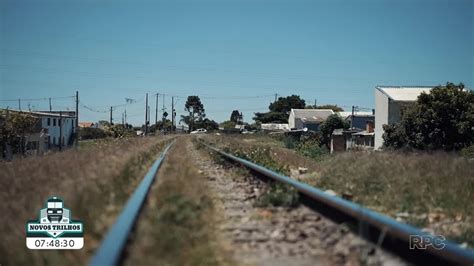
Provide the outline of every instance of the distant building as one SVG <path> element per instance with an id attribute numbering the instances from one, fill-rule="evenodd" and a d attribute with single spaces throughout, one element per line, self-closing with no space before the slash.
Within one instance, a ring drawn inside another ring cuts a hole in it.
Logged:
<path id="1" fill-rule="evenodd" d="M 27 134 L 26 139 L 27 154 L 41 154 L 50 149 L 57 149 L 61 147 L 65 147 L 73 144 L 76 131 L 75 124 L 75 112 L 71 112 L 67 111 L 63 112 L 51 112 L 43 111 L 39 112 L 33 111 L 26 111 L 8 110 L 7 112 L 33 116 L 33 117 L 37 118 L 37 123 L 33 129 L 34 133 Z"/>
<path id="2" fill-rule="evenodd" d="M 315 131 L 319 131 L 319 127 L 321 123 L 325 121 L 330 115 L 334 114 L 334 111 L 330 109 L 291 109 L 288 122 L 290 129 L 295 130 L 293 129 L 299 130 L 305 128 L 309 130 Z"/>
<path id="3" fill-rule="evenodd" d="M 260 125 L 261 126 L 261 130 L 268 131 L 281 131 L 283 132 L 291 130 L 288 124 L 270 123 L 265 123 Z"/>
<path id="4" fill-rule="evenodd" d="M 346 121 L 350 124 L 352 128 L 361 129 L 365 129 L 368 121 L 369 122 L 375 123 L 375 116 L 374 111 L 370 112 L 363 112 L 357 111 L 352 114 L 352 112 L 340 112 L 336 113 L 338 114 Z"/>
<path id="5" fill-rule="evenodd" d="M 374 123 L 371 121 L 367 121 L 366 124 L 366 129 L 352 134 L 352 147 L 350 148 L 362 148 L 368 150 L 372 150 L 374 147 L 375 143 Z"/>
<path id="6" fill-rule="evenodd" d="M 365 130 L 358 128 L 351 128 L 346 130 L 342 129 L 338 129 L 334 130 L 331 136 L 330 149 L 330 153 L 336 152 L 340 152 L 353 149 L 373 150 L 374 144 L 374 124 L 371 120 L 366 122 Z"/>
<path id="7" fill-rule="evenodd" d="M 243 124 L 238 124 L 234 126 L 234 128 L 240 130 L 241 131 L 245 129 L 245 125 Z"/>
<path id="8" fill-rule="evenodd" d="M 189 126 L 184 124 L 180 124 L 178 125 L 177 125 L 175 130 L 176 130 L 177 133 L 185 133 L 189 132 Z"/>
<path id="9" fill-rule="evenodd" d="M 99 126 L 95 123 L 91 122 L 79 122 L 78 124 L 79 128 L 96 128 Z"/>
<path id="10" fill-rule="evenodd" d="M 433 86 L 377 86 L 375 90 L 375 149 L 379 149 L 383 144 L 383 125 L 392 124 L 400 121 L 403 112 L 406 108 L 414 103 L 422 92 L 429 93 Z"/>
<path id="11" fill-rule="evenodd" d="M 352 133 L 355 133 L 356 131 L 353 132 L 348 130 L 345 130 L 341 128 L 342 129 L 335 129 L 331 135 L 330 150 L 331 153 L 337 152 L 341 152 L 346 151 L 351 144 L 350 143 Z"/>

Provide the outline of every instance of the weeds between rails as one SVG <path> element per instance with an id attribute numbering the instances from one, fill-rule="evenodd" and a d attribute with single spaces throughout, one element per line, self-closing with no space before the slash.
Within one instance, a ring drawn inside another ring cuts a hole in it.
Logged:
<path id="1" fill-rule="evenodd" d="M 257 199 L 255 203 L 255 207 L 267 207 L 271 206 L 280 207 L 295 207 L 299 205 L 299 194 L 296 189 L 288 185 L 277 182 L 271 180 L 267 180 L 268 185 L 262 194 Z M 283 166 L 273 159 L 269 149 L 263 147 L 252 151 L 241 149 L 231 151 L 230 149 L 224 149 L 225 152 L 230 152 L 236 156 L 253 162 L 279 173 L 287 175 L 289 172 L 288 166 Z M 212 158 L 216 163 L 229 166 L 231 163 L 228 162 L 220 156 L 213 153 Z M 241 170 L 243 175 L 248 174 L 247 170 L 241 166 L 237 166 Z M 196 140 L 196 145 L 202 148 L 204 146 Z"/>
<path id="2" fill-rule="evenodd" d="M 174 144 L 158 173 L 158 178 L 151 190 L 143 211 L 138 221 L 136 230 L 132 238 L 131 244 L 128 250 L 125 265 L 227 265 L 232 264 L 230 258 L 218 243 L 215 225 L 215 207 L 207 186 L 206 179 L 197 169 L 193 163 L 182 163 L 193 161 L 188 153 L 191 144 L 186 136 Z"/>

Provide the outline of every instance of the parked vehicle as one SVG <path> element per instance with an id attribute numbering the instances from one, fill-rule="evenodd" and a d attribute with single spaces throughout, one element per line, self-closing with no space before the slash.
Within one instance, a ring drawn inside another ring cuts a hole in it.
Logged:
<path id="1" fill-rule="evenodd" d="M 241 132 L 241 134 L 253 134 L 256 132 L 254 131 L 250 131 L 246 129 L 243 129 Z"/>
<path id="2" fill-rule="evenodd" d="M 194 131 L 191 131 L 190 134 L 206 134 L 207 132 L 207 130 L 203 128 L 201 128 Z"/>

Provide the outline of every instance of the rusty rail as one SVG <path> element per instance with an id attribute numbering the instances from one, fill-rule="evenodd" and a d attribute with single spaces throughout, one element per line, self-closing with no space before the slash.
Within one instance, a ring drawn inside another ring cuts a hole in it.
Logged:
<path id="1" fill-rule="evenodd" d="M 273 171 L 254 163 L 232 155 L 200 141 L 202 145 L 219 154 L 230 161 L 237 163 L 268 179 L 287 184 L 297 189 L 304 200 L 305 204 L 317 210 L 323 210 L 330 216 L 342 217 L 344 222 L 352 222 L 355 227 L 364 232 L 361 236 L 397 254 L 401 257 L 417 264 L 430 265 L 474 265 L 474 251 L 462 248 L 457 244 L 446 240 L 440 243 L 439 238 L 412 226 L 397 221 L 389 217 L 376 212 L 357 204 L 339 197 L 330 195 L 314 187 Z M 421 236 L 424 241 L 439 244 L 437 245 L 427 245 L 425 249 L 415 249 L 410 246 L 410 238 L 414 236 Z"/>

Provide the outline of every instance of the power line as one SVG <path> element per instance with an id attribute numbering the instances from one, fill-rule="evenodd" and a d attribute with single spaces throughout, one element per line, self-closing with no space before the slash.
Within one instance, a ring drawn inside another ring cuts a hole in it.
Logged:
<path id="1" fill-rule="evenodd" d="M 284 53 L 273 53 L 258 51 L 245 51 L 243 54 L 236 50 L 200 49 L 197 51 L 189 48 L 178 50 L 176 51 L 183 53 L 197 53 L 220 54 L 238 54 L 240 55 L 245 54 L 247 55 L 265 57 L 271 56 L 273 58 L 278 58 L 287 60 L 289 59 L 297 61 L 308 61 L 308 55 L 292 55 L 285 51 Z M 21 55 L 28 55 L 35 54 L 39 56 L 50 57 L 54 56 L 69 59 L 89 60 L 93 61 L 118 64 L 116 63 L 124 64 L 147 65 L 147 64 L 141 62 L 118 59 L 109 59 L 71 56 L 63 55 L 56 55 L 48 53 L 33 51 L 28 51 L 26 52 L 15 49 L 2 48 L 2 50 Z M 361 57 L 355 57 L 351 58 L 345 57 L 338 57 L 310 59 L 313 60 L 346 63 L 359 63 L 364 61 L 372 64 L 393 65 L 393 59 L 373 58 L 366 56 Z M 104 42 L 108 43 L 112 42 L 114 43 L 117 41 L 109 40 L 95 40 L 93 39 L 75 38 L 81 41 Z M 151 47 L 155 50 L 158 45 L 156 44 L 150 45 L 142 43 L 135 43 L 134 46 Z M 416 64 L 425 66 L 428 64 L 421 62 L 416 62 Z M 175 47 L 165 47 L 161 49 L 173 48 Z M 398 61 L 397 63 L 405 63 L 405 61 Z"/>
<path id="2" fill-rule="evenodd" d="M 80 103 L 81 107 L 82 107 L 90 111 L 98 113 L 107 113 L 110 111 L 106 110 L 98 110 L 90 107 L 82 103 L 82 101 L 80 101 Z"/>
<path id="3" fill-rule="evenodd" d="M 171 70 L 177 70 L 181 72 L 220 72 L 236 74 L 240 76 L 246 76 L 268 78 L 276 78 L 288 80 L 298 80 L 303 78 L 314 79 L 333 79 L 340 80 L 363 81 L 368 81 L 370 78 L 350 77 L 346 77 L 327 75 L 302 74 L 286 73 L 255 72 L 248 71 L 230 70 L 226 70 L 219 67 L 213 68 L 185 67 L 187 66 L 162 66 L 148 65 L 147 68 L 143 68 L 139 70 L 147 70 L 151 68 L 157 68 Z M 143 76 L 140 78 L 153 78 L 150 76 Z M 23 67 L 20 65 L 10 65 L 16 67 Z M 93 74 L 89 72 L 82 72 L 88 74 Z"/>
<path id="4" fill-rule="evenodd" d="M 207 109 L 208 112 L 217 113 L 222 113 L 227 112 L 231 113 L 233 110 L 237 110 L 241 112 L 256 111 L 263 111 L 268 110 L 268 105 L 267 107 L 257 108 L 249 108 L 243 109 L 235 108 L 227 109 L 211 110 Z"/>
<path id="5" fill-rule="evenodd" d="M 275 96 L 272 94 L 268 94 L 270 95 L 264 95 L 246 96 L 198 96 L 202 99 L 206 99 L 221 100 L 232 100 L 241 99 L 245 100 L 250 99 L 267 98 Z"/>
<path id="6" fill-rule="evenodd" d="M 73 98 L 76 96 L 65 96 L 61 97 L 53 97 L 35 98 L 19 98 L 15 99 L 1 100 L 0 101 L 5 102 L 18 102 L 18 100 L 25 101 L 49 101 L 49 99 L 62 99 Z"/>

